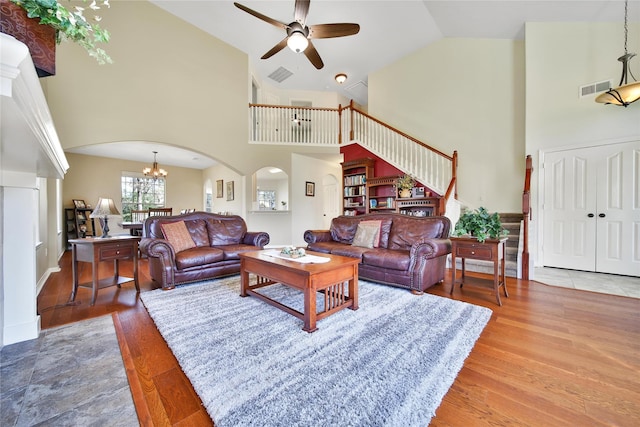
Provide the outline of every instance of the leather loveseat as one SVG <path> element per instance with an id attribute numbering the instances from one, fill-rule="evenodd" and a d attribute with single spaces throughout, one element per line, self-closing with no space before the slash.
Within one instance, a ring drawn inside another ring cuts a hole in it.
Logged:
<path id="1" fill-rule="evenodd" d="M 303 234 L 308 250 L 358 258 L 362 261 L 359 266 L 359 278 L 410 289 L 413 293 L 420 294 L 429 287 L 444 280 L 447 255 L 451 253 L 451 242 L 448 238 L 452 222 L 445 216 L 417 217 L 391 213 L 379 213 L 356 216 L 341 216 L 333 219 L 329 230 L 308 230 Z M 360 238 L 368 234 L 361 229 L 371 228 L 375 230 L 379 225 L 379 235 L 370 240 Z"/>
<path id="2" fill-rule="evenodd" d="M 239 216 L 220 215 L 204 212 L 196 212 L 175 216 L 159 216 L 146 218 L 139 250 L 149 258 L 149 268 L 152 279 L 161 284 L 164 290 L 173 289 L 176 285 L 229 275 L 238 274 L 240 270 L 240 260 L 239 253 L 250 251 L 261 250 L 271 240 L 267 232 L 248 232 L 245 221 Z"/>

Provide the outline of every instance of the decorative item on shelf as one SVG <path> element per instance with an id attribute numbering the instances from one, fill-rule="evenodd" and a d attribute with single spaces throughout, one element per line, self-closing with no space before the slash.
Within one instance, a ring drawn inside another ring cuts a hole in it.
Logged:
<path id="1" fill-rule="evenodd" d="M 500 237 L 508 235 L 508 230 L 503 229 L 498 213 L 490 214 L 485 207 L 480 207 L 476 210 L 468 210 L 463 213 L 457 223 L 451 235 L 458 237 L 466 235 L 469 235 L 477 238 L 478 242 L 483 243 L 487 238 L 496 239 Z"/>
<path id="2" fill-rule="evenodd" d="M 93 218 L 100 218 L 100 223 L 103 233 L 101 237 L 105 238 L 112 237 L 107 233 L 109 232 L 108 221 L 108 215 L 120 215 L 120 213 L 117 209 L 113 200 L 109 198 L 99 198 L 98 202 L 95 209 L 93 211 L 90 216 Z"/>
<path id="3" fill-rule="evenodd" d="M 294 246 L 285 246 L 287 247 L 283 247 L 280 253 L 284 256 L 292 258 L 298 258 L 302 257 L 306 255 L 305 249 L 303 248 L 297 248 Z"/>
<path id="4" fill-rule="evenodd" d="M 110 33 L 98 24 L 102 17 L 95 15 L 91 18 L 92 22 L 83 15 L 85 8 L 75 6 L 73 10 L 69 10 L 55 0 L 12 0 L 10 1 L 25 10 L 29 18 L 39 19 L 39 24 L 55 29 L 55 40 L 58 44 L 63 40 L 68 40 L 76 43 L 83 47 L 91 57 L 95 58 L 99 64 L 112 63 L 112 58 L 101 48 L 97 47 L 97 43 L 109 43 Z M 98 3 L 109 8 L 109 0 L 99 1 L 92 0 L 89 9 L 96 11 L 100 9 Z M 54 72 L 48 75 L 55 74 L 55 65 Z"/>
<path id="5" fill-rule="evenodd" d="M 399 197 L 404 198 L 410 198 L 412 194 L 412 190 L 416 182 L 414 178 L 410 175 L 406 174 L 397 179 L 395 184 L 399 192 Z"/>
<path id="6" fill-rule="evenodd" d="M 627 107 L 630 104 L 640 99 L 640 84 L 633 75 L 630 68 L 629 61 L 637 54 L 633 53 L 628 53 L 627 49 L 628 27 L 628 0 L 625 0 L 624 25 L 624 54 L 617 59 L 622 63 L 622 75 L 618 87 L 610 89 L 596 97 L 595 101 L 599 103 L 610 104 Z M 630 75 L 633 80 L 631 83 L 629 77 Z"/>
<path id="7" fill-rule="evenodd" d="M 158 167 L 158 164 L 156 159 L 157 157 L 157 151 L 153 151 L 154 155 L 154 160 L 153 164 L 151 168 L 147 167 L 143 169 L 143 174 L 146 176 L 150 176 L 156 179 L 159 177 L 165 178 L 168 174 L 165 170 Z"/>
<path id="8" fill-rule="evenodd" d="M 281 203 L 283 210 L 286 210 L 287 206 L 287 202 L 285 201 L 281 201 Z"/>
<path id="9" fill-rule="evenodd" d="M 81 225 L 79 228 L 80 234 L 79 232 L 79 237 L 81 238 L 85 238 L 86 236 L 87 230 L 87 226 L 85 225 Z"/>

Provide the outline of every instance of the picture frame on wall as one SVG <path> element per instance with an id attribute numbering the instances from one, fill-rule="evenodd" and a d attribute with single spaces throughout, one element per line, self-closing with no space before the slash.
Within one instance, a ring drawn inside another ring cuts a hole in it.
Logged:
<path id="1" fill-rule="evenodd" d="M 217 180 L 216 183 L 216 198 L 223 198 L 223 180 Z"/>
<path id="2" fill-rule="evenodd" d="M 227 196 L 226 200 L 229 201 L 233 201 L 234 199 L 234 181 L 231 181 L 227 182 Z"/>
<path id="3" fill-rule="evenodd" d="M 307 196 L 311 196 L 311 197 L 315 196 L 315 184 L 316 183 L 307 181 L 305 187 L 305 195 Z"/>
<path id="4" fill-rule="evenodd" d="M 73 203 L 75 208 L 78 209 L 82 209 L 86 208 L 86 205 L 84 201 L 85 200 L 73 199 Z"/>

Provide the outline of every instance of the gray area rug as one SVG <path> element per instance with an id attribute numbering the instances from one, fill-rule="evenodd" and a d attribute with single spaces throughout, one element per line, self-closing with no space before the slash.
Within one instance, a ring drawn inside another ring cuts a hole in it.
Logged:
<path id="1" fill-rule="evenodd" d="M 130 426 L 139 425 L 112 319 L 109 315 L 48 329 L 42 331 L 39 338 L 3 347 L 0 353 L 1 408 L 0 415 L 0 426 L 26 426 L 43 425 L 66 426 Z"/>
<path id="2" fill-rule="evenodd" d="M 302 331 L 302 321 L 253 297 L 240 298 L 239 276 L 208 282 L 181 286 L 171 291 L 155 290 L 141 294 L 141 299 L 199 395 L 217 427 L 258 425 L 263 426 L 427 426 L 492 314 L 490 309 L 427 294 L 416 296 L 405 290 L 363 281 L 359 282 L 359 311 L 343 310 L 317 323 L 319 330 L 310 334 Z M 280 285 L 275 285 L 259 291 L 297 309 L 302 306 L 302 293 Z"/>

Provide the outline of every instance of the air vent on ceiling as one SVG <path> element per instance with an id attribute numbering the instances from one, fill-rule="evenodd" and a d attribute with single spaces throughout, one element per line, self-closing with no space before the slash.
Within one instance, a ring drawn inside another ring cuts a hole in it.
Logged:
<path id="1" fill-rule="evenodd" d="M 368 84 L 363 81 L 359 81 L 344 89 L 348 92 L 349 92 L 359 99 L 366 99 L 368 94 Z"/>
<path id="2" fill-rule="evenodd" d="M 290 77 L 293 73 L 283 67 L 280 67 L 271 73 L 268 77 L 277 82 L 280 83 Z"/>
<path id="3" fill-rule="evenodd" d="M 580 98 L 588 96 L 609 90 L 612 87 L 611 80 L 604 81 L 581 86 L 579 94 Z"/>

